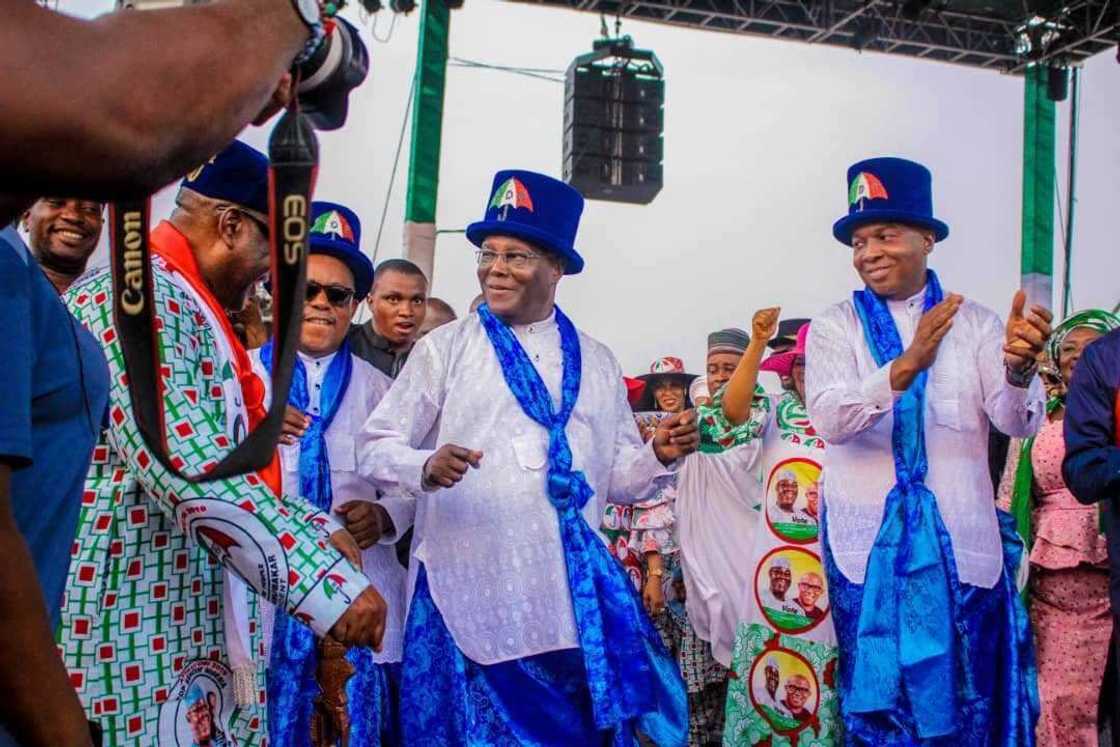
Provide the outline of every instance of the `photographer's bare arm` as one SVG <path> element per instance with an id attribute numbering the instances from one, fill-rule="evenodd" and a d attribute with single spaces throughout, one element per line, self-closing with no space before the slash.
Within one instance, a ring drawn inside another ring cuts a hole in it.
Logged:
<path id="1" fill-rule="evenodd" d="M 27 747 L 76 747 L 90 744 L 88 726 L 78 698 L 71 686 L 61 659 L 57 654 L 44 607 L 43 593 L 38 584 L 36 571 L 26 544 L 12 514 L 10 498 L 10 466 L 0 462 L 0 550 L 6 561 L 0 565 L 0 588 L 5 589 L 0 604 L 0 623 L 6 633 L 0 639 L 0 688 L 6 695 L 0 702 L 0 723 Z"/>
<path id="2" fill-rule="evenodd" d="M 290 0 L 216 0 L 210 4 L 140 12 L 117 12 L 88 22 L 45 10 L 33 0 L 5 2 L 4 21 L 0 26 L 0 54 L 6 74 L 0 77 L 0 111 L 5 112 L 0 137 L 0 226 L 15 218 L 39 194 L 73 194 L 104 200 L 155 191 L 216 153 L 276 98 L 286 99 L 290 84 L 286 73 L 310 34 Z"/>

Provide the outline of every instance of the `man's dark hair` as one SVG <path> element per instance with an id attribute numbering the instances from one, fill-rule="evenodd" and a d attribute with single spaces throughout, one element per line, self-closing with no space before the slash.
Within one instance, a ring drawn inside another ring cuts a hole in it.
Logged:
<path id="1" fill-rule="evenodd" d="M 427 285 L 427 278 L 423 271 L 415 264 L 405 259 L 394 258 L 385 260 L 378 265 L 375 270 L 373 283 L 375 287 L 377 282 L 385 273 L 394 272 L 408 276 L 417 276 L 423 278 Z"/>
<path id="2" fill-rule="evenodd" d="M 430 307 L 454 320 L 458 318 L 454 309 L 445 301 L 437 297 L 429 296 L 427 299 L 427 303 Z"/>

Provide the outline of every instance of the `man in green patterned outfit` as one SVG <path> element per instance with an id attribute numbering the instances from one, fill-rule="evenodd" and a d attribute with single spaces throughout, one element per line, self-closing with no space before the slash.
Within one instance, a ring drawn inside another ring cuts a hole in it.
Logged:
<path id="1" fill-rule="evenodd" d="M 334 548 L 357 549 L 339 524 L 298 497 L 280 497 L 278 462 L 260 472 L 193 485 L 162 468 L 141 438 L 132 413 L 120 344 L 113 325 L 111 276 L 103 272 L 69 291 L 69 308 L 102 343 L 110 365 L 111 389 L 107 426 L 95 450 L 84 493 L 58 639 L 73 684 L 89 716 L 103 727 L 106 744 L 191 745 L 204 703 L 210 730 L 240 747 L 262 743 L 267 735 L 262 627 L 258 615 L 258 594 L 321 634 L 331 634 L 349 645 L 380 645 L 386 605 L 365 577 Z M 225 314 L 243 305 L 250 286 L 268 269 L 267 159 L 250 147 L 236 141 L 183 180 L 172 216 L 151 232 L 167 442 L 173 466 L 185 474 L 197 474 L 219 461 L 264 415 L 263 389 Z"/>

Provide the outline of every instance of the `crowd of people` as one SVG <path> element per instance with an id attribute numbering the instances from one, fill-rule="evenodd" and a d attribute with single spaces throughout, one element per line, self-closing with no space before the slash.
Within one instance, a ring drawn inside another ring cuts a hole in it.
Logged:
<path id="1" fill-rule="evenodd" d="M 372 264 L 363 250 L 360 220 L 347 205 L 312 203 L 302 324 L 282 435 L 272 464 L 254 473 L 198 482 L 182 476 L 205 472 L 265 418 L 276 356 L 266 314 L 248 314 L 269 264 L 267 158 L 236 140 L 181 180 L 172 213 L 152 230 L 162 405 L 171 469 L 154 457 L 138 426 L 113 313 L 111 273 L 86 267 L 102 233 L 104 205 L 93 200 L 41 197 L 4 234 L 7 332 L 17 354 L 5 374 L 16 398 L 5 408 L 4 444 L 15 520 L 35 560 L 42 609 L 80 712 L 102 744 L 316 745 L 328 723 L 353 744 L 940 744 L 1090 744 L 1115 733 L 1115 609 L 1108 582 L 1115 477 L 1119 318 L 1100 310 L 1082 312 L 1051 328 L 1050 313 L 1015 296 L 1007 318 L 943 289 L 927 260 L 949 228 L 933 216 L 930 172 L 902 158 L 871 158 L 849 170 L 849 212 L 833 228 L 866 288 L 811 319 L 781 319 L 779 307 L 759 309 L 748 326 L 711 332 L 702 376 L 669 355 L 629 378 L 606 347 L 580 332 L 554 302 L 559 282 L 585 265 L 575 246 L 583 198 L 560 181 L 527 171 L 500 171 L 468 239 L 476 245 L 481 293 L 464 317 L 430 294 L 424 272 L 403 258 Z M 1014 438 L 999 482 L 989 475 L 989 431 Z M 13 729 L 15 744 L 43 744 Z M 353 322 L 364 298 L 371 318 Z"/>
<path id="2" fill-rule="evenodd" d="M 306 274 L 291 382 L 284 394 L 284 340 L 272 336 L 266 277 L 274 251 L 268 158 L 232 136 L 253 117 L 263 120 L 295 95 L 289 63 L 319 53 L 329 3 L 248 0 L 81 24 L 17 2 L 6 28 L 44 29 L 79 52 L 116 40 L 100 70 L 127 70 L 145 33 L 155 76 L 182 95 L 165 107 L 125 107 L 125 90 L 103 79 L 104 110 L 71 111 L 90 69 L 76 62 L 58 97 L 28 97 L 36 86 L 0 84 L 7 120 L 0 132 L 0 170 L 21 183 L 0 191 L 0 332 L 9 346 L 0 419 L 0 537 L 5 635 L 0 642 L 0 745 L 578 745 L 1120 745 L 1120 318 L 1098 309 L 1058 320 L 1017 292 L 1004 316 L 944 288 L 929 259 L 950 228 L 934 214 L 932 174 L 914 161 L 885 156 L 853 164 L 843 181 L 846 210 L 832 227 L 864 288 L 807 319 L 784 318 L 774 305 L 710 334 L 704 371 L 694 375 L 670 350 L 645 372 L 624 372 L 609 348 L 582 332 L 555 302 L 563 277 L 594 269 L 595 250 L 577 242 L 584 199 L 564 182 L 531 171 L 499 170 L 466 237 L 475 246 L 480 293 L 462 313 L 431 295 L 424 271 L 403 258 L 372 265 L 353 207 L 320 199 L 309 205 Z M 87 267 L 105 227 L 106 200 L 151 188 L 178 178 L 174 207 L 150 232 L 154 402 L 137 395 L 134 352 L 124 347 L 112 273 Z M 211 472 L 281 405 L 286 408 L 279 442 L 258 470 Z M 206 59 L 235 43 L 228 29 L 251 22 L 259 53 L 219 88 L 198 84 Z M 158 411 L 159 444 L 142 424 L 149 407 Z M 90 124 L 99 111 L 113 127 Z"/>

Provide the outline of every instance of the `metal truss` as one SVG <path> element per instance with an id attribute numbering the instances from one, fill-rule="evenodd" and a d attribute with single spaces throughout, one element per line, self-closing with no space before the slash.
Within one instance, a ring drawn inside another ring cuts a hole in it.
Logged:
<path id="1" fill-rule="evenodd" d="M 515 0 L 521 2 L 553 6 L 694 28 L 745 34 L 913 57 L 1019 74 L 1032 61 L 1060 67 L 1080 64 L 1084 59 L 1120 43 L 1120 0 L 1079 0 L 1030 12 L 1022 0 L 991 0 L 983 12 L 972 12 L 971 7 L 985 5 L 961 0 Z"/>

